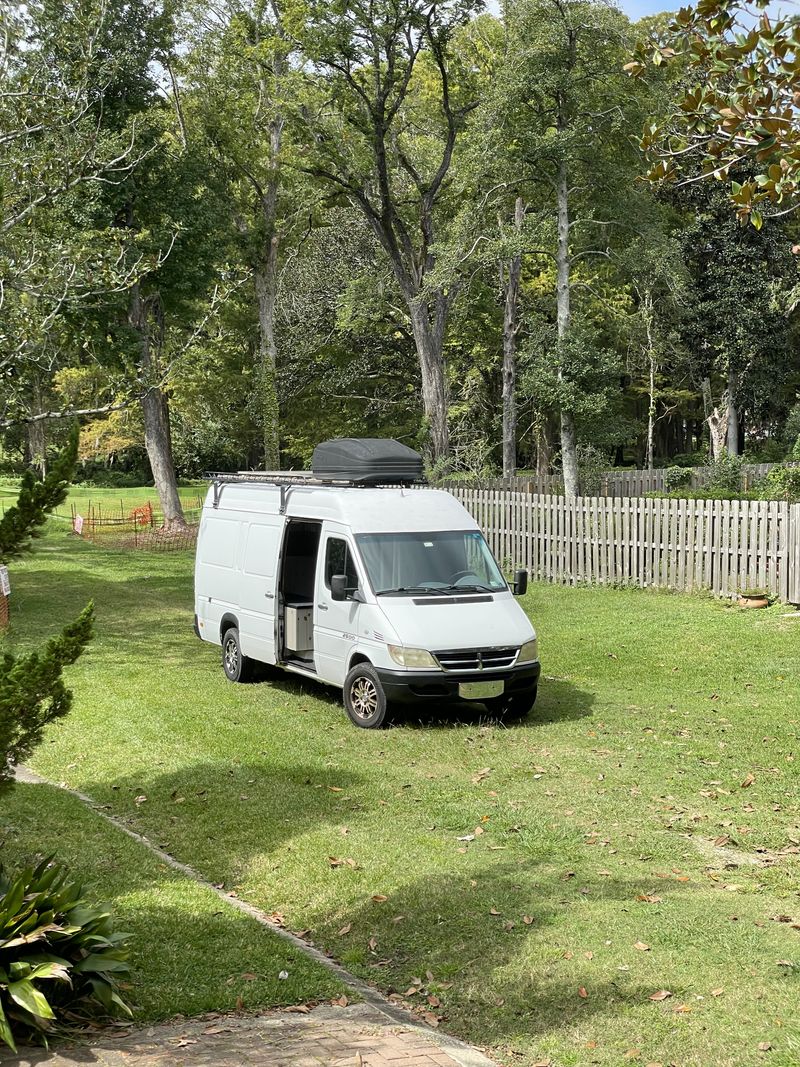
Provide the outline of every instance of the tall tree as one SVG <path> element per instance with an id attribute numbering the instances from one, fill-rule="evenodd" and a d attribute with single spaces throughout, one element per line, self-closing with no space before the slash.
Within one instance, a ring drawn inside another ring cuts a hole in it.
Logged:
<path id="1" fill-rule="evenodd" d="M 452 46 L 453 36 L 479 6 L 478 0 L 356 0 L 345 7 L 314 0 L 301 8 L 306 18 L 300 37 L 310 66 L 307 101 L 296 116 L 306 132 L 303 168 L 335 194 L 362 212 L 387 257 L 408 312 L 420 368 L 423 406 L 430 433 L 430 451 L 433 462 L 446 463 L 449 452 L 448 410 L 449 388 L 444 349 L 448 319 L 459 285 L 428 285 L 436 264 L 436 243 L 448 216 L 447 188 L 456 145 L 476 102 L 469 64 L 456 58 Z"/>

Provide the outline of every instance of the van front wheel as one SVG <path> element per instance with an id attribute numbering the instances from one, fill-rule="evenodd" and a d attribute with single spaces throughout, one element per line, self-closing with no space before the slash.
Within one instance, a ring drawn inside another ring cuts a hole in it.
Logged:
<path id="1" fill-rule="evenodd" d="M 350 720 L 358 727 L 368 729 L 380 728 L 384 723 L 387 713 L 387 703 L 386 696 L 377 673 L 369 663 L 361 663 L 353 667 L 346 677 L 343 689 L 344 703 Z"/>
<path id="2" fill-rule="evenodd" d="M 245 683 L 251 680 L 252 674 L 253 661 L 243 655 L 241 650 L 238 629 L 232 627 L 225 631 L 222 641 L 222 663 L 224 672 L 229 681 Z"/>

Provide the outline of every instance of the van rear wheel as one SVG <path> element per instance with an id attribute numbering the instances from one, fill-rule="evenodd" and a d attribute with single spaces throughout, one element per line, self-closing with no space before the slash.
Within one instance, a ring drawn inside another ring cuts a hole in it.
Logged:
<path id="1" fill-rule="evenodd" d="M 225 631 L 222 640 L 222 662 L 224 673 L 229 680 L 234 682 L 245 683 L 251 680 L 253 672 L 253 661 L 243 655 L 241 649 L 238 629 L 232 627 Z"/>
<path id="2" fill-rule="evenodd" d="M 343 689 L 344 704 L 350 720 L 358 727 L 368 729 L 380 728 L 385 723 L 387 712 L 387 703 L 386 696 L 377 673 L 369 663 L 358 663 L 347 675 Z"/>

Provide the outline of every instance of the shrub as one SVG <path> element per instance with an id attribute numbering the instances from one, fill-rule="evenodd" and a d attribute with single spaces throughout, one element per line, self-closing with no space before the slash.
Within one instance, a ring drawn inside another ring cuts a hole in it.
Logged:
<path id="1" fill-rule="evenodd" d="M 710 477 L 708 483 L 708 488 L 714 490 L 720 490 L 725 492 L 736 493 L 740 492 L 742 488 L 742 461 L 740 457 L 731 455 L 724 451 L 719 458 L 709 467 Z"/>
<path id="2" fill-rule="evenodd" d="M 46 1045 L 48 1034 L 84 1023 L 92 1017 L 132 1013 L 120 994 L 119 980 L 129 974 L 126 943 L 129 935 L 114 931 L 110 912 L 85 902 L 81 885 L 71 880 L 64 867 L 47 859 L 35 867 L 25 869 L 12 879 L 0 867 L 0 1040 L 16 1051 L 16 1042 L 38 1040 Z"/>
<path id="3" fill-rule="evenodd" d="M 770 499 L 778 499 L 790 501 L 800 501 L 800 467 L 783 464 L 770 470 L 763 481 L 764 496 Z"/>
<path id="4" fill-rule="evenodd" d="M 665 469 L 664 476 L 664 482 L 665 492 L 670 493 L 691 485 L 692 477 L 692 469 L 678 466 L 671 466 Z"/>

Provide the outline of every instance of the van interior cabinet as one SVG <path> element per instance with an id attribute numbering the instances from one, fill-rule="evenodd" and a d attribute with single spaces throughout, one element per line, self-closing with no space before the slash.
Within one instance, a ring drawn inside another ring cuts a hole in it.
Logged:
<path id="1" fill-rule="evenodd" d="M 312 602 L 294 605 L 287 605 L 285 612 L 285 645 L 287 650 L 302 653 L 310 653 L 313 648 L 313 607 Z"/>

